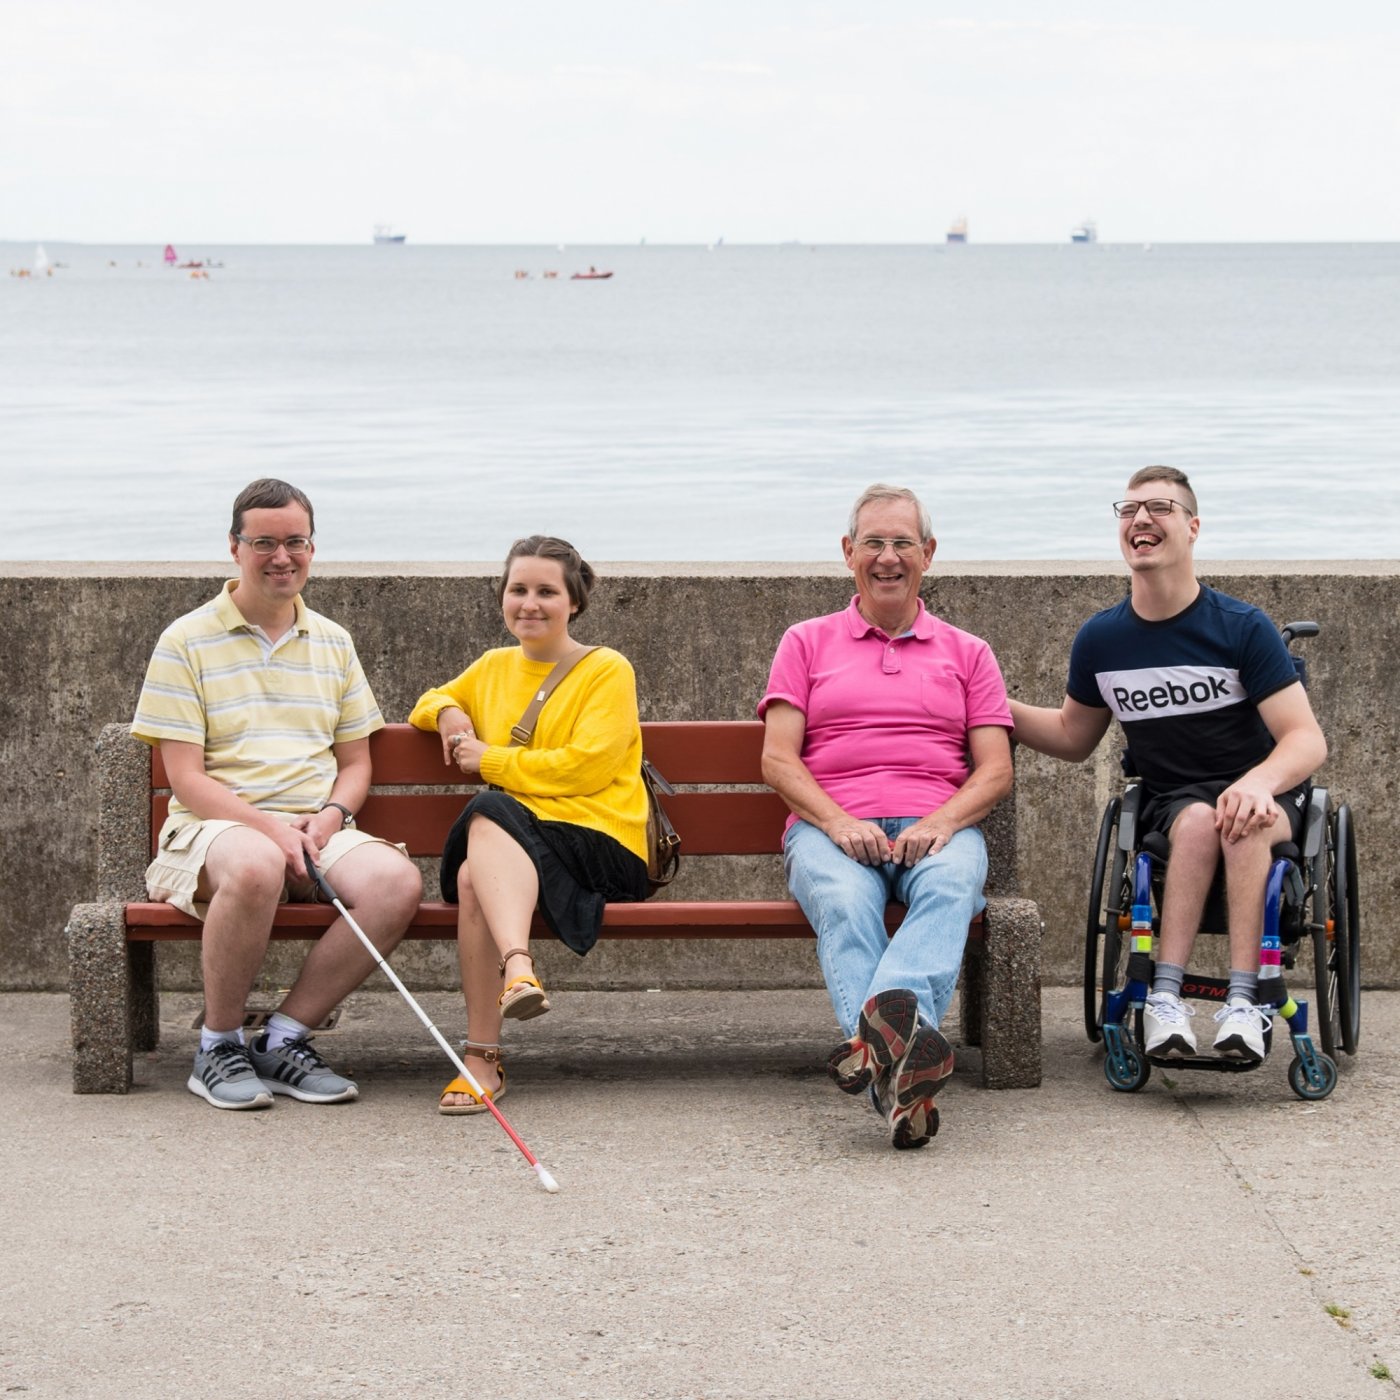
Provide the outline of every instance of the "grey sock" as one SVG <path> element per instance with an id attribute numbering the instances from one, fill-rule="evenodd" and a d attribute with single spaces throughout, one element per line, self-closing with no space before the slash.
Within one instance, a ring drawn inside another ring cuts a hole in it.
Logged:
<path id="1" fill-rule="evenodd" d="M 1258 985 L 1259 977 L 1257 972 L 1232 969 L 1229 974 L 1229 982 L 1227 998 L 1241 997 L 1253 1004 L 1258 1003 Z"/>
<path id="2" fill-rule="evenodd" d="M 1158 961 L 1155 967 L 1152 992 L 1169 994 L 1180 998 L 1186 970 L 1183 966 Z"/>

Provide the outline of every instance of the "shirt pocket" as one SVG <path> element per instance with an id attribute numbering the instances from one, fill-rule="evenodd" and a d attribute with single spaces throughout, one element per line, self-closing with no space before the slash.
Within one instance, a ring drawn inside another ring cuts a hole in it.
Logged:
<path id="1" fill-rule="evenodd" d="M 966 711 L 966 694 L 960 677 L 950 671 L 921 671 L 920 676 L 920 697 L 923 710 L 936 722 L 938 728 L 963 736 L 967 729 Z"/>

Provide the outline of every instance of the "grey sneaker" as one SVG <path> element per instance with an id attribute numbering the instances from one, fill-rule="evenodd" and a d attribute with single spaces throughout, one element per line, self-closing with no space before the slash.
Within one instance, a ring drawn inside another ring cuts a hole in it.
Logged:
<path id="1" fill-rule="evenodd" d="M 353 1100 L 359 1095 L 355 1082 L 333 1072 L 312 1045 L 310 1038 L 299 1038 L 286 1042 L 274 1051 L 266 1049 L 268 1038 L 265 1033 L 255 1041 L 249 1053 L 253 1067 L 272 1093 L 288 1095 L 304 1102 L 329 1103 Z"/>
<path id="2" fill-rule="evenodd" d="M 262 1082 L 252 1065 L 247 1047 L 238 1041 L 223 1041 L 196 1052 L 192 1073 L 187 1082 L 188 1089 L 219 1109 L 241 1110 L 273 1107 L 273 1098 L 269 1087 Z"/>

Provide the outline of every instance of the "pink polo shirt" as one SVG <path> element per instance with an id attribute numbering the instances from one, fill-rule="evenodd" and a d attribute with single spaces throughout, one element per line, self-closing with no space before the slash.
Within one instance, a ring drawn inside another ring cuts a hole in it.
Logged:
<path id="1" fill-rule="evenodd" d="M 997 662 L 986 642 L 929 614 L 921 602 L 911 631 L 893 639 L 861 616 L 856 597 L 845 611 L 804 621 L 789 628 L 777 648 L 765 694 L 757 708 L 760 719 L 773 700 L 787 701 L 803 713 L 806 723 L 802 759 L 820 786 L 844 809 L 858 818 L 924 816 L 942 805 L 968 778 L 967 737 L 969 728 L 987 726 L 1013 727 L 1006 692 Z"/>

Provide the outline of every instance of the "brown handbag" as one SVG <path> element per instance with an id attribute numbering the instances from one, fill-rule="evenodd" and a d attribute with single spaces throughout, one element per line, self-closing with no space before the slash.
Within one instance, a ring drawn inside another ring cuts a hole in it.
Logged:
<path id="1" fill-rule="evenodd" d="M 679 869 L 681 840 L 670 820 L 661 801 L 661 794 L 674 795 L 674 789 L 643 754 L 641 766 L 641 775 L 648 806 L 645 841 L 648 886 L 651 893 L 671 883 Z M 523 746 L 529 742 L 545 702 L 572 668 L 597 647 L 582 646 L 557 662 L 536 693 L 518 723 L 511 729 L 511 745 Z"/>

